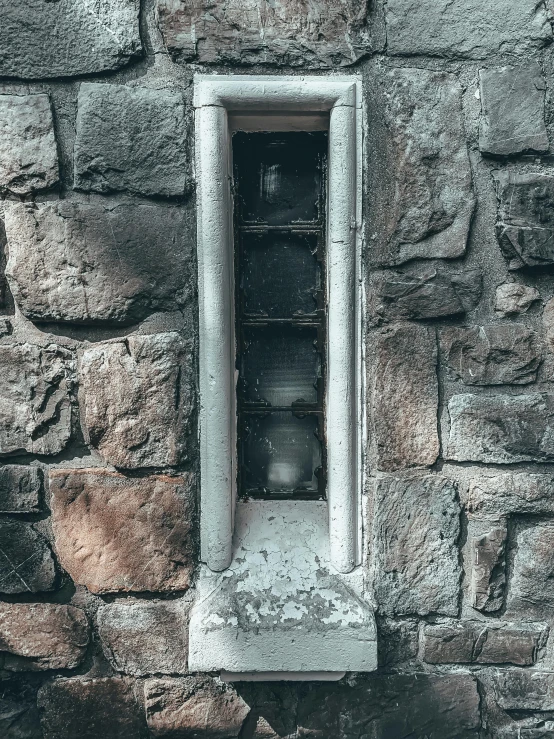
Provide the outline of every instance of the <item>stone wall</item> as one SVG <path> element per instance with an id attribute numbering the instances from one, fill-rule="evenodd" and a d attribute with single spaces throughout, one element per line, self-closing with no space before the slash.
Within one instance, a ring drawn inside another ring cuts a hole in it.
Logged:
<path id="1" fill-rule="evenodd" d="M 551 0 L 303 0 L 192 2 L 179 0 L 8 0 L 0 3 L 0 450 L 0 736 L 10 739 L 128 739 L 148 737 L 367 739 L 543 739 L 554 737 L 554 458 L 554 156 L 553 41 Z M 231 687 L 187 670 L 187 626 L 198 567 L 197 314 L 192 99 L 193 73 L 203 69 L 222 73 L 325 74 L 355 70 L 363 75 L 365 102 L 364 268 L 367 440 L 364 500 L 366 590 L 377 612 L 380 668 L 375 674 L 348 675 L 338 683 L 239 683 Z"/>

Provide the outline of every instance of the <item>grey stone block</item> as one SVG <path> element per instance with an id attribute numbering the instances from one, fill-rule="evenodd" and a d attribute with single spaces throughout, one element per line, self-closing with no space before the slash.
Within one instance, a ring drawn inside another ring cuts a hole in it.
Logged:
<path id="1" fill-rule="evenodd" d="M 133 682 L 120 678 L 106 678 L 88 679 L 84 678 L 58 679 L 44 685 L 38 692 L 38 704 L 42 712 L 41 724 L 45 739 L 101 739 L 128 739 L 142 737 L 146 732 L 144 717 L 144 709 L 140 707 Z"/>
<path id="2" fill-rule="evenodd" d="M 471 563 L 470 586 L 471 596 L 471 603 L 473 607 L 486 613 L 498 611 L 503 606 L 506 583 L 506 552 L 507 528 L 505 524 L 495 526 L 481 535 L 470 538 Z"/>
<path id="3" fill-rule="evenodd" d="M 466 0 L 462 3 L 449 0 L 388 0 L 386 5 L 387 47 L 389 54 L 412 55 L 429 55 L 443 57 L 480 59 L 496 52 L 512 53 L 524 58 L 533 49 L 540 48 L 548 43 L 552 37 L 548 11 L 543 3 L 538 3 L 533 0 L 497 0 L 493 3 L 480 0 Z"/>
<path id="4" fill-rule="evenodd" d="M 189 458 L 193 447 L 195 397 L 194 388 L 195 366 L 190 346 L 177 331 L 160 334 L 132 336 L 122 341 L 99 343 L 83 352 L 79 364 L 81 388 L 81 420 L 87 440 L 98 450 L 109 464 L 125 469 L 178 465 Z"/>
<path id="5" fill-rule="evenodd" d="M 192 219 L 187 211 L 179 207 L 167 208 L 160 205 L 110 204 L 85 204 L 63 201 L 34 206 L 18 203 L 6 203 L 5 221 L 9 255 L 6 272 L 11 291 L 18 306 L 26 317 L 36 322 L 53 321 L 84 323 L 128 323 L 140 320 L 156 310 L 174 310 L 184 305 L 193 293 L 194 275 L 191 262 L 194 240 Z"/>
<path id="6" fill-rule="evenodd" d="M 190 188 L 189 141 L 183 96 L 181 92 L 110 84 L 82 83 L 79 92 L 76 138 L 74 152 L 74 187 L 81 190 L 100 192 L 126 191 L 144 195 L 181 196 Z"/>
<path id="7" fill-rule="evenodd" d="M 188 641 L 188 610 L 191 604 L 180 601 L 157 601 L 141 602 L 127 600 L 123 603 L 114 603 L 101 606 L 97 615 L 98 631 L 106 657 L 117 671 L 138 676 L 157 673 L 187 673 Z"/>
<path id="8" fill-rule="evenodd" d="M 35 467 L 19 465 L 7 465 L 0 468 L 0 513 L 32 513 L 40 510 L 40 498 L 42 487 L 42 474 L 39 468 Z"/>
<path id="9" fill-rule="evenodd" d="M 0 95 L 0 192 L 22 195 L 50 188 L 58 182 L 58 160 L 51 108 L 48 95 Z"/>
<path id="10" fill-rule="evenodd" d="M 463 272 L 449 272 L 443 269 L 431 267 L 413 268 L 402 271 L 384 270 L 370 272 L 369 309 L 375 322 L 390 320 L 411 319 L 415 320 L 444 317 L 461 314 L 474 308 L 478 303 L 482 294 L 482 275 L 478 269 L 469 269 Z"/>
<path id="11" fill-rule="evenodd" d="M 56 572 L 54 559 L 50 548 L 45 538 L 36 532 L 31 524 L 12 520 L 2 520 L 0 524 L 0 592 L 9 594 L 42 592 L 54 589 L 56 582 Z"/>
<path id="12" fill-rule="evenodd" d="M 42 79 L 94 73 L 120 68 L 141 51 L 139 29 L 139 0 L 58 0 L 52 3 L 41 0 L 19 0 L 15 2 L 8 1 L 0 3 L 0 75 L 28 79 Z"/>
<path id="13" fill-rule="evenodd" d="M 546 474 L 534 474 L 526 472 L 521 473 L 484 476 L 471 480 L 468 497 L 465 503 L 467 509 L 472 515 L 478 516 L 496 517 L 513 513 L 535 514 L 554 513 L 554 476 Z"/>
<path id="14" fill-rule="evenodd" d="M 554 672 L 535 670 L 519 670 L 515 669 L 507 670 L 497 669 L 491 673 L 487 681 L 491 684 L 496 699 L 500 707 L 506 710 L 521 710 L 554 711 Z"/>
<path id="15" fill-rule="evenodd" d="M 536 289 L 529 286 L 517 283 L 504 283 L 497 287 L 495 299 L 495 311 L 503 318 L 519 314 L 526 313 L 532 304 L 540 300 L 540 294 Z"/>
<path id="16" fill-rule="evenodd" d="M 27 343 L 23 344 L 5 344 L 0 346 L 0 454 L 18 454 L 26 452 L 46 455 L 57 454 L 66 446 L 71 434 L 71 406 L 69 390 L 74 378 L 74 365 L 72 352 L 51 343 L 46 349 Z"/>
<path id="17" fill-rule="evenodd" d="M 506 607 L 510 618 L 541 618 L 545 614 L 550 614 L 554 608 L 554 586 L 551 575 L 554 569 L 554 526 L 549 522 L 540 522 L 527 528 L 520 529 L 517 534 L 515 556 Z"/>
<path id="18" fill-rule="evenodd" d="M 554 409 L 552 396 L 533 393 L 524 395 L 511 396 L 505 395 L 483 396 L 466 394 L 453 396 L 448 403 L 450 419 L 450 432 L 446 447 L 445 458 L 458 461 L 474 461 L 498 464 L 532 461 L 542 462 L 554 460 Z"/>
<path id="19" fill-rule="evenodd" d="M 474 677 L 464 673 L 433 675 L 420 672 L 407 675 L 395 674 L 358 677 L 350 679 L 348 684 L 316 683 L 301 689 L 298 713 L 298 739 L 371 737 L 377 739 L 398 739 L 402 737 L 433 739 L 474 739 L 479 736 L 481 723 L 479 695 Z"/>
<path id="20" fill-rule="evenodd" d="M 541 346 L 538 335 L 524 325 L 512 323 L 492 324 L 467 328 L 448 328 L 440 331 L 441 343 L 451 375 L 462 380 L 467 385 L 529 384 L 535 381 L 542 356 Z"/>
<path id="21" fill-rule="evenodd" d="M 368 340 L 368 349 L 373 352 L 370 383 L 372 456 L 378 469 L 389 471 L 413 467 L 424 467 L 434 464 L 439 452 L 439 444 L 437 428 L 438 392 L 436 369 L 437 356 L 435 333 L 433 329 L 416 324 L 399 323 L 382 330 Z"/>
<path id="22" fill-rule="evenodd" d="M 460 529 L 460 511 L 455 484 L 447 478 L 437 475 L 389 477 L 376 480 L 373 485 L 373 501 L 370 513 L 372 532 L 369 544 L 369 556 L 374 576 L 375 597 L 380 611 L 389 615 L 398 615 L 438 613 L 448 615 L 457 615 L 461 571 L 459 566 L 457 545 Z"/>
<path id="23" fill-rule="evenodd" d="M 455 258 L 464 254 L 474 207 L 471 172 L 463 123 L 460 84 L 455 76 L 441 72 L 408 68 L 376 73 L 368 92 L 368 113 L 371 132 L 368 142 L 368 244 L 370 261 L 376 266 L 394 266 L 416 258 Z"/>
<path id="24" fill-rule="evenodd" d="M 525 267 L 547 266 L 554 263 L 554 177 L 543 173 L 520 173 L 510 168 L 494 173 L 499 206 L 496 233 L 501 249 L 508 262 L 509 269 L 513 270 Z"/>
<path id="25" fill-rule="evenodd" d="M 482 111 L 482 116 L 479 133 L 479 147 L 482 152 L 495 155 L 507 155 L 516 154 L 527 150 L 548 151 L 549 143 L 544 118 L 544 106 L 546 83 L 540 67 L 537 62 L 531 62 L 515 67 L 504 67 L 499 69 L 479 70 Z"/>

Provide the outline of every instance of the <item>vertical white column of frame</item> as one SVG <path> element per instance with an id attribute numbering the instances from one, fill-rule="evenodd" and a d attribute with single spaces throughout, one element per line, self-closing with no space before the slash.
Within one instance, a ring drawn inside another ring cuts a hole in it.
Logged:
<path id="1" fill-rule="evenodd" d="M 327 259 L 328 309 L 327 396 L 326 432 L 327 436 L 327 478 L 331 562 L 339 572 L 349 573 L 357 564 L 357 466 L 358 462 L 356 414 L 357 391 L 356 384 L 356 324 L 355 317 L 356 271 L 356 107 L 338 105 L 331 110 L 329 137 L 329 181 Z"/>
<path id="2" fill-rule="evenodd" d="M 232 234 L 232 206 L 230 190 L 230 147 L 226 110 L 219 106 L 207 106 L 196 109 L 196 149 L 199 187 L 198 194 L 199 328 L 200 336 L 199 363 L 201 465 L 201 524 L 202 558 L 211 570 L 220 571 L 228 568 L 232 557 L 233 518 L 236 492 L 234 467 L 236 428 L 234 373 L 234 276 Z"/>

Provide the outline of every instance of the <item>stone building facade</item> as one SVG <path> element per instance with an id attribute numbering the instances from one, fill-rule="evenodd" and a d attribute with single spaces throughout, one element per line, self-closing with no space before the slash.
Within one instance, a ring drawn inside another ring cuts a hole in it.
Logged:
<path id="1" fill-rule="evenodd" d="M 0 0 L 0 235 L 2 275 L 0 301 L 0 736 L 10 739 L 129 739 L 150 737 L 368 739 L 546 739 L 554 736 L 554 472 L 554 104 L 553 7 L 548 0 L 325 0 L 315 2 L 237 0 Z M 278 76 L 358 74 L 362 80 L 364 121 L 363 258 L 364 427 L 364 599 L 375 610 L 379 666 L 372 673 L 348 673 L 339 681 L 222 682 L 216 675 L 188 671 L 188 622 L 196 597 L 199 562 L 198 311 L 193 94 L 195 72 Z"/>

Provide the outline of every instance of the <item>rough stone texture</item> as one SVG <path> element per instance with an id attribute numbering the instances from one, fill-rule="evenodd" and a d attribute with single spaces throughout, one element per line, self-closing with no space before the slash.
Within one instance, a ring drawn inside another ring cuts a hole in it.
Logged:
<path id="1" fill-rule="evenodd" d="M 471 578 L 470 582 L 471 594 L 471 603 L 473 607 L 486 613 L 496 612 L 503 606 L 506 583 L 506 551 L 507 529 L 505 524 L 492 528 L 481 536 L 471 537 Z"/>
<path id="2" fill-rule="evenodd" d="M 501 318 L 509 317 L 514 315 L 526 313 L 532 304 L 540 300 L 540 294 L 536 289 L 526 285 L 515 283 L 504 283 L 496 288 L 495 310 Z"/>
<path id="3" fill-rule="evenodd" d="M 313 739 L 369 737 L 377 739 L 398 739 L 402 737 L 433 739 L 475 739 L 479 734 L 480 721 L 479 710 L 479 696 L 474 678 L 467 674 L 431 675 L 419 673 L 410 675 L 390 675 L 358 678 L 352 687 L 326 683 L 307 685 L 299 704 L 298 719 L 298 737 L 302 739 Z"/>
<path id="4" fill-rule="evenodd" d="M 551 298 L 544 307 L 542 319 L 545 332 L 546 341 L 548 348 L 551 353 L 554 353 L 554 298 Z"/>
<path id="5" fill-rule="evenodd" d="M 482 277 L 479 270 L 469 269 L 463 272 L 450 273 L 432 266 L 401 271 L 373 271 L 370 276 L 369 301 L 369 310 L 374 320 L 427 319 L 462 314 L 476 306 L 481 298 L 482 290 Z"/>
<path id="6" fill-rule="evenodd" d="M 327 0 L 314 5 L 304 0 L 283 0 L 261 5 L 254 1 L 225 0 L 216 4 L 203 0 L 188 3 L 184 0 L 157 0 L 157 18 L 167 49 L 173 57 L 183 61 L 196 61 L 204 63 L 265 64 L 319 68 L 349 65 L 380 45 L 380 33 L 372 33 L 370 12 L 374 4 L 355 0 L 343 0 L 339 3 Z"/>
<path id="7" fill-rule="evenodd" d="M 59 77 L 92 73 L 116 69 L 124 65 L 141 50 L 138 19 L 140 2 L 136 0 L 96 0 L 84 2 L 80 0 L 58 0 L 54 3 L 41 0 L 18 0 L 0 4 L 0 75 L 30 79 Z"/>
<path id="8" fill-rule="evenodd" d="M 7 465 L 0 468 L 0 513 L 31 513 L 39 511 L 41 506 L 42 476 L 41 470 L 37 467 L 18 465 Z"/>
<path id="9" fill-rule="evenodd" d="M 153 737 L 175 737 L 179 736 L 203 739 L 236 739 L 247 716 L 250 709 L 234 689 L 212 678 L 203 678 L 188 677 L 179 679 L 153 679 L 145 682 L 145 707 L 148 727 Z"/>
<path id="10" fill-rule="evenodd" d="M 461 86 L 453 75 L 418 69 L 393 69 L 372 82 L 368 103 L 368 113 L 372 135 L 369 142 L 368 191 L 371 197 L 368 205 L 370 257 L 375 266 L 394 266 L 415 258 L 453 258 L 464 254 L 474 206 L 471 173 L 463 125 L 461 103 Z"/>
<path id="11" fill-rule="evenodd" d="M 489 679 L 494 691 L 495 697 L 500 707 L 506 710 L 515 710 L 522 709 L 542 711 L 554 711 L 554 672 L 534 670 L 502 670 L 498 669 L 490 674 Z"/>
<path id="12" fill-rule="evenodd" d="M 480 0 L 466 0 L 462 2 L 452 2 L 448 0 L 388 0 L 386 7 L 387 45 L 389 54 L 410 55 L 425 54 L 442 57 L 480 59 L 498 51 L 515 54 L 523 59 L 530 50 L 546 45 L 552 39 L 552 30 L 549 23 L 549 15 L 544 3 L 533 0 L 497 0 L 493 3 Z"/>
<path id="13" fill-rule="evenodd" d="M 36 739 L 42 736 L 38 711 L 36 704 L 36 691 L 28 684 L 22 684 L 17 680 L 11 679 L 7 680 L 0 680 L 0 735 L 6 739 Z"/>
<path id="14" fill-rule="evenodd" d="M 554 460 L 553 396 L 533 393 L 514 396 L 502 395 L 484 396 L 464 394 L 452 397 L 448 404 L 450 419 L 450 433 L 444 458 L 459 461 L 476 461 L 498 464 L 505 464 L 527 461 L 549 461 Z"/>
<path id="15" fill-rule="evenodd" d="M 262 717 L 260 717 L 257 722 L 254 734 L 252 739 L 279 739 L 279 735 L 275 732 L 267 721 Z"/>
<path id="16" fill-rule="evenodd" d="M 80 359 L 81 404 L 82 424 L 87 438 L 100 452 L 107 462 L 121 468 L 155 467 L 178 464 L 186 461 L 193 442 L 194 417 L 194 379 L 195 367 L 189 343 L 176 331 L 161 334 L 133 336 L 121 341 L 100 343 L 84 351 Z"/>
<path id="17" fill-rule="evenodd" d="M 77 679 L 57 680 L 45 685 L 39 690 L 38 697 L 39 707 L 43 710 L 42 725 L 45 739 L 132 739 L 143 737 L 144 719 L 132 685 L 123 679 L 115 678 L 89 679 Z"/>
<path id="18" fill-rule="evenodd" d="M 508 262 L 509 269 L 513 270 L 525 267 L 534 267 L 554 264 L 554 177 L 546 174 L 525 172 L 521 173 L 514 169 L 508 168 L 494 173 L 499 208 L 496 232 L 501 249 Z"/>
<path id="19" fill-rule="evenodd" d="M 536 333 L 522 324 L 507 323 L 505 324 L 491 324 L 466 328 L 449 327 L 441 332 L 441 343 L 451 374 L 460 379 L 467 385 L 527 384 L 535 381 L 542 356 L 540 341 Z"/>
<path id="20" fill-rule="evenodd" d="M 36 593 L 54 589 L 56 582 L 56 570 L 53 556 L 45 538 L 36 532 L 31 524 L 12 520 L 0 520 L 0 592 L 9 594 L 24 593 Z"/>
<path id="21" fill-rule="evenodd" d="M 101 469 L 50 470 L 51 505 L 56 548 L 60 562 L 76 583 L 85 585 L 94 593 L 139 591 L 173 591 L 189 588 L 194 564 L 195 548 L 192 531 L 194 512 L 194 487 L 192 474 L 187 473 L 180 477 L 156 476 L 131 478 Z"/>
<path id="22" fill-rule="evenodd" d="M 126 601 L 102 606 L 97 615 L 98 630 L 106 657 L 117 671 L 133 675 L 143 675 L 157 673 L 185 673 L 187 669 L 188 641 L 188 609 L 191 605 L 179 601 L 155 602 Z"/>
<path id="23" fill-rule="evenodd" d="M 465 505 L 470 514 L 477 516 L 497 516 L 501 514 L 519 513 L 531 514 L 554 513 L 554 476 L 546 474 L 534 474 L 524 472 L 512 474 L 506 474 L 476 478 L 470 481 L 469 491 Z"/>
<path id="24" fill-rule="evenodd" d="M 169 209 L 160 205 L 96 203 L 84 204 L 66 201 L 38 205 L 11 203 L 6 205 L 6 229 L 9 255 L 6 272 L 14 299 L 25 316 L 34 321 L 58 321 L 80 323 L 108 322 L 113 323 L 128 323 L 140 320 L 155 310 L 164 309 L 174 310 L 184 305 L 191 295 L 193 274 L 190 263 L 193 242 L 193 229 L 188 212 L 176 206 Z"/>
<path id="25" fill-rule="evenodd" d="M 400 663 L 416 658 L 418 651 L 418 621 L 414 619 L 395 620 L 387 618 L 381 618 L 378 622 L 378 637 L 377 641 L 379 652 L 379 667 L 385 667 L 396 666 Z"/>
<path id="26" fill-rule="evenodd" d="M 77 189 L 104 193 L 123 190 L 144 195 L 182 196 L 188 187 L 188 143 L 183 96 L 180 92 L 109 84 L 83 83 L 79 90 L 77 126 L 74 156 L 74 185 Z"/>
<path id="27" fill-rule="evenodd" d="M 511 624 L 496 624 L 489 626 L 482 622 L 465 622 L 435 625 L 425 624 L 422 631 L 422 641 L 423 657 L 426 662 L 437 664 L 450 663 L 511 664 L 528 667 L 536 662 L 538 648 L 544 644 L 548 632 L 544 625 L 522 626 Z"/>
<path id="28" fill-rule="evenodd" d="M 383 478 L 375 481 L 370 515 L 372 530 L 368 553 L 374 574 L 374 589 L 379 610 L 390 615 L 441 613 L 447 615 L 457 615 L 460 577 L 457 544 L 460 531 L 460 511 L 455 484 L 447 478 L 437 475 L 411 476 Z"/>
<path id="29" fill-rule="evenodd" d="M 439 450 L 437 427 L 438 390 L 436 371 L 437 353 L 434 329 L 414 324 L 400 323 L 383 330 L 368 340 L 368 350 L 374 352 L 373 365 L 371 369 L 371 407 L 372 449 L 378 469 L 389 471 L 412 467 L 422 467 L 432 465 L 436 460 Z"/>
<path id="30" fill-rule="evenodd" d="M 517 534 L 515 558 L 513 564 L 513 569 L 507 601 L 507 611 L 511 618 L 515 617 L 540 618 L 544 614 L 550 616 L 554 607 L 554 585 L 551 574 L 554 570 L 554 525 L 550 522 L 544 522 L 521 529 Z"/>
<path id="31" fill-rule="evenodd" d="M 26 343 L 0 345 L 0 454 L 19 454 L 25 452 L 48 455 L 59 453 L 67 445 L 71 432 L 71 407 L 69 390 L 73 377 L 72 353 L 61 347 L 52 344 L 45 348 Z"/>
<path id="32" fill-rule="evenodd" d="M 544 118 L 544 103 L 546 84 L 539 63 L 533 61 L 514 67 L 510 66 L 497 69 L 479 70 L 482 115 L 479 133 L 479 147 L 482 152 L 495 155 L 507 155 L 516 154 L 526 150 L 543 151 L 549 150 L 549 143 Z"/>
<path id="33" fill-rule="evenodd" d="M 0 192 L 22 195 L 51 187 L 58 182 L 58 158 L 51 110 L 48 95 L 0 95 Z"/>
<path id="34" fill-rule="evenodd" d="M 89 629 L 86 615 L 81 609 L 71 606 L 46 603 L 0 603 L 0 651 L 5 653 L 4 668 L 9 670 L 26 671 L 74 668 L 82 662 L 88 645 L 89 637 Z"/>

